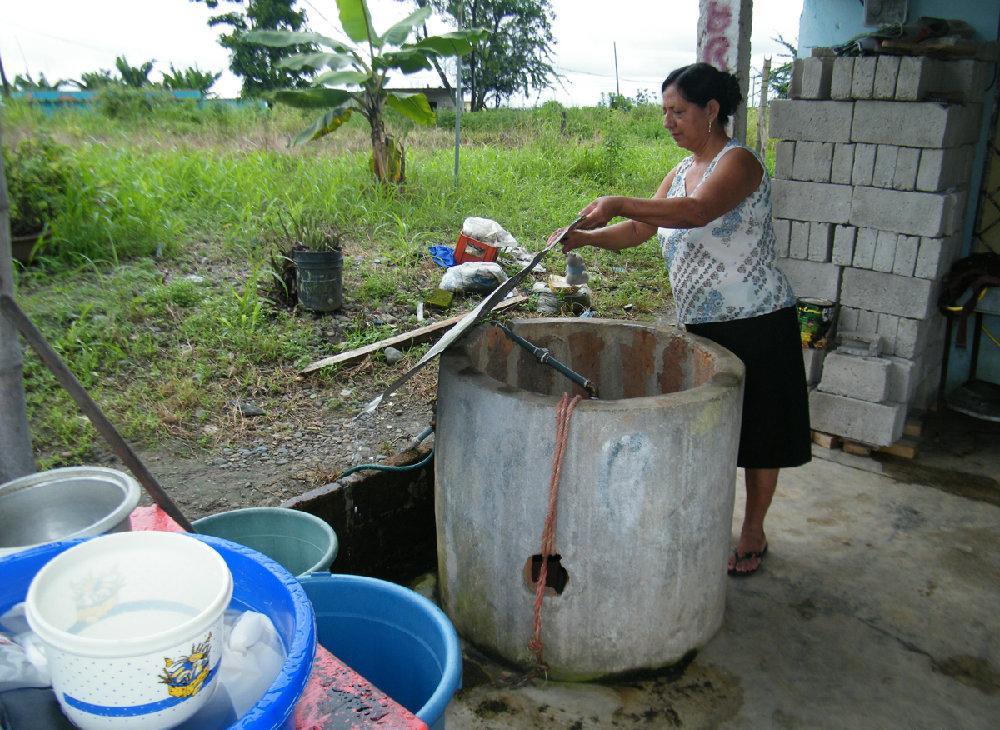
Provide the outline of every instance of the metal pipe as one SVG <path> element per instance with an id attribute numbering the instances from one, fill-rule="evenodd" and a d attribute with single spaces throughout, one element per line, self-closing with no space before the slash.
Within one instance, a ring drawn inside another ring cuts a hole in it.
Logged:
<path id="1" fill-rule="evenodd" d="M 537 346 L 516 334 L 509 328 L 501 322 L 493 323 L 499 328 L 514 342 L 535 356 L 540 363 L 551 367 L 585 390 L 591 398 L 597 399 L 597 389 L 594 383 L 582 375 L 573 370 L 556 358 L 552 356 L 548 349 Z"/>
<path id="2" fill-rule="evenodd" d="M 38 355 L 42 361 L 93 424 L 115 454 L 136 477 L 156 504 L 161 508 L 186 532 L 197 532 L 132 449 L 107 418 L 54 350 L 12 297 L 0 294 L 0 309 Z"/>

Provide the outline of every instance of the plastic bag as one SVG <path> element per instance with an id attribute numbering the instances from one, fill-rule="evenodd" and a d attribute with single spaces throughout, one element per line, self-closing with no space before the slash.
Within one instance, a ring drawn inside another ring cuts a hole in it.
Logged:
<path id="1" fill-rule="evenodd" d="M 498 263 L 492 262 L 468 262 L 450 268 L 445 272 L 439 287 L 447 291 L 467 293 L 490 293 L 509 278 Z"/>
<path id="2" fill-rule="evenodd" d="M 23 634 L 17 638 L 4 634 L 0 634 L 0 693 L 16 689 L 34 687 L 47 687 L 51 685 L 47 662 L 33 634 Z"/>
<path id="3" fill-rule="evenodd" d="M 467 217 L 464 222 L 462 230 L 463 234 L 483 243 L 489 244 L 502 249 L 517 245 L 517 240 L 498 223 L 490 219 L 475 217 Z"/>

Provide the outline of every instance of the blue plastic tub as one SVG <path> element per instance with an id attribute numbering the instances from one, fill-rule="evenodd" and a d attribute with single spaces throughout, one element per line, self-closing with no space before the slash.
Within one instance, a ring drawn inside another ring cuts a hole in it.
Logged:
<path id="1" fill-rule="evenodd" d="M 233 576 L 234 588 L 230 609 L 259 611 L 270 618 L 287 651 L 286 660 L 278 677 L 261 699 L 248 713 L 231 726 L 231 730 L 292 730 L 294 726 L 294 709 L 310 675 L 316 647 L 316 626 L 311 604 L 299 583 L 290 573 L 273 560 L 244 546 L 209 536 L 193 535 L 218 551 L 225 560 Z M 32 578 L 53 557 L 85 539 L 79 539 L 48 544 L 0 559 L 0 615 L 24 599 Z"/>
<path id="2" fill-rule="evenodd" d="M 443 730 L 445 708 L 461 685 L 461 653 L 458 637 L 450 621 L 440 609 L 424 597 L 398 585 L 373 578 L 347 575 L 315 574 L 300 580 L 314 606 L 319 643 L 339 659 L 397 702 L 412 712 L 433 730 Z"/>

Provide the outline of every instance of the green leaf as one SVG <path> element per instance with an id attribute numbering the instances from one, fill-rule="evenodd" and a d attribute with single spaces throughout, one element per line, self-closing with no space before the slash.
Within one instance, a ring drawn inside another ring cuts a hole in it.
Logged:
<path id="1" fill-rule="evenodd" d="M 335 107 L 343 105 L 354 98 L 353 93 L 342 89 L 333 89 L 322 87 L 314 87 L 306 89 L 286 90 L 276 92 L 273 97 L 278 101 L 293 107 L 310 109 Z"/>
<path id="2" fill-rule="evenodd" d="M 382 44 L 389 44 L 395 46 L 401 45 L 407 38 L 414 27 L 423 23 L 432 14 L 432 9 L 428 6 L 417 10 L 409 16 L 389 28 L 381 38 Z"/>
<path id="3" fill-rule="evenodd" d="M 317 119 L 311 126 L 296 136 L 292 142 L 293 145 L 299 145 L 312 140 L 318 139 L 334 131 L 348 121 L 352 114 L 352 108 L 346 104 L 330 110 Z"/>
<path id="4" fill-rule="evenodd" d="M 245 39 L 250 42 L 271 47 L 285 47 L 312 43 L 316 43 L 325 46 L 342 53 L 351 52 L 352 49 L 343 43 L 318 33 L 312 32 L 280 31 L 274 30 L 256 30 L 246 34 Z"/>
<path id="5" fill-rule="evenodd" d="M 386 105 L 390 108 L 417 123 L 424 125 L 431 125 L 435 120 L 436 116 L 425 95 L 421 93 L 407 94 L 390 92 L 386 98 Z"/>
<path id="6" fill-rule="evenodd" d="M 339 53 L 319 52 L 294 54 L 283 58 L 277 63 L 277 67 L 295 70 L 310 69 L 319 69 L 325 67 L 336 69 L 352 64 L 354 59 L 352 55 Z"/>
<path id="7" fill-rule="evenodd" d="M 430 36 L 415 43 L 404 46 L 405 49 L 419 49 L 428 50 L 440 56 L 458 56 L 463 55 L 471 51 L 477 42 L 485 38 L 489 33 L 484 29 L 476 28 L 460 31 L 456 31 L 436 36 Z"/>
<path id="8" fill-rule="evenodd" d="M 373 30 L 371 16 L 365 0 L 337 0 L 341 24 L 344 31 L 350 39 L 356 42 L 367 42 L 377 46 L 378 36 Z"/>
<path id="9" fill-rule="evenodd" d="M 328 71 L 315 77 L 311 82 L 315 85 L 331 85 L 362 84 L 371 78 L 371 74 L 357 71 Z"/>
<path id="10" fill-rule="evenodd" d="M 410 49 L 399 51 L 393 51 L 385 53 L 373 60 L 373 68 L 397 68 L 406 73 L 411 73 L 422 70 L 431 69 L 432 65 L 427 58 L 433 53 L 425 50 Z"/>

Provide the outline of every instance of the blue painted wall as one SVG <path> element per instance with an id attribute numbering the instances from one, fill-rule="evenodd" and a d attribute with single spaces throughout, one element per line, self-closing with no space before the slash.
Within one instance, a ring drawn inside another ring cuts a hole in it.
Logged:
<path id="1" fill-rule="evenodd" d="M 863 8 L 859 0 L 804 0 L 798 42 L 801 56 L 809 56 L 812 48 L 837 45 L 857 35 L 874 29 L 863 25 Z M 909 0 L 908 20 L 914 20 L 922 16 L 960 19 L 970 24 L 982 40 L 997 40 L 1000 23 L 1000 3 L 995 0 Z M 969 189 L 976 193 L 969 196 L 963 232 L 963 253 L 969 254 L 985 163 L 988 141 L 994 132 L 989 123 L 997 98 L 998 84 L 995 79 L 983 104 L 982 126 L 983 132 L 979 141 Z M 979 359 L 978 378 L 1000 383 L 1000 349 L 993 345 L 984 336 Z M 969 349 L 956 349 L 953 345 L 950 357 L 948 381 L 946 387 L 950 389 L 963 383 L 969 366 Z M 986 316 L 983 322 L 995 334 L 1000 335 L 1000 317 Z"/>

